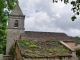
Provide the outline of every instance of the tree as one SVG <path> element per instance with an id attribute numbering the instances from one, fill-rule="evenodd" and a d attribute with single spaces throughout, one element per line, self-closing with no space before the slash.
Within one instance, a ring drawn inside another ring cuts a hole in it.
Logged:
<path id="1" fill-rule="evenodd" d="M 1 53 L 4 54 L 4 50 L 6 50 L 5 47 L 6 43 L 6 39 L 7 29 L 7 24 L 9 13 L 15 6 L 17 2 L 17 0 L 0 0 L 0 55 Z"/>
<path id="2" fill-rule="evenodd" d="M 71 1 L 71 5 L 74 6 L 70 9 L 73 11 L 74 14 L 71 18 L 73 22 L 74 20 L 78 18 L 76 16 L 80 14 L 80 0 L 74 0 L 76 1 Z M 69 0 L 59 0 L 60 1 L 65 3 L 65 4 L 69 3 Z M 54 2 L 58 3 L 58 0 L 54 0 L 53 0 L 53 4 Z"/>
<path id="3" fill-rule="evenodd" d="M 76 36 L 74 38 L 79 41 L 80 41 L 80 37 Z"/>

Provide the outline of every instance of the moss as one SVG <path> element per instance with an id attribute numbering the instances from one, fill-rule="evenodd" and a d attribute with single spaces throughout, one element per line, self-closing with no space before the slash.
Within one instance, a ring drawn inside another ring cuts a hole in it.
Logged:
<path id="1" fill-rule="evenodd" d="M 28 49 L 27 48 L 26 53 L 32 53 L 32 51 Z"/>
<path id="2" fill-rule="evenodd" d="M 29 44 L 27 41 L 26 43 L 27 47 Z"/>
<path id="3" fill-rule="evenodd" d="M 51 49 L 47 50 L 50 52 L 48 53 L 53 53 L 55 52 Z"/>
<path id="4" fill-rule="evenodd" d="M 29 45 L 30 48 L 38 48 L 38 46 L 34 44 Z"/>
<path id="5" fill-rule="evenodd" d="M 21 43 L 18 45 L 22 45 L 20 47 L 24 50 L 25 48 L 26 52 L 24 52 L 28 55 L 26 56 L 54 56 L 55 54 L 58 55 L 63 55 L 68 53 L 69 54 L 70 54 L 68 50 L 64 48 L 65 47 L 58 42 L 50 41 L 51 42 L 46 42 L 42 43 L 44 42 L 40 43 L 38 41 L 38 43 L 33 40 L 22 40 L 18 42 Z"/>
<path id="6" fill-rule="evenodd" d="M 57 51 L 54 47 L 54 49 L 47 49 L 49 53 L 55 53 Z"/>

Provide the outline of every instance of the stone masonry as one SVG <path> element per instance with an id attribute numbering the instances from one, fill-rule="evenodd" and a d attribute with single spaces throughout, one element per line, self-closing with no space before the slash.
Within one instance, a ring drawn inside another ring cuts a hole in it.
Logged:
<path id="1" fill-rule="evenodd" d="M 9 17 L 10 20 L 8 22 L 8 28 L 7 33 L 7 37 L 6 50 L 6 54 L 8 55 L 11 45 L 14 43 L 14 40 L 19 40 L 21 32 L 22 33 L 24 33 L 24 21 L 25 17 L 22 12 L 19 6 L 19 4 L 17 4 L 15 8 L 11 13 Z M 14 27 L 15 20 L 19 21 L 18 22 L 18 27 Z"/>

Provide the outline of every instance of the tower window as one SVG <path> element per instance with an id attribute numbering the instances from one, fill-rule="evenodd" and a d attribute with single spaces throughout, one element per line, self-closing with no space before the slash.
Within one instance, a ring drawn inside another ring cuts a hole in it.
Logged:
<path id="1" fill-rule="evenodd" d="M 15 20 L 14 25 L 14 27 L 18 27 L 18 20 Z"/>

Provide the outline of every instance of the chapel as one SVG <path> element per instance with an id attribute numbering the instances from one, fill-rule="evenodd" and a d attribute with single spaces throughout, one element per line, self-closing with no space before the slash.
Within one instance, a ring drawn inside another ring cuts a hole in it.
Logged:
<path id="1" fill-rule="evenodd" d="M 10 48 L 12 45 L 13 44 L 15 43 L 15 40 L 33 40 L 37 42 L 38 41 L 39 42 L 52 41 L 62 41 L 73 48 L 75 48 L 80 47 L 79 42 L 75 40 L 75 38 L 69 36 L 64 33 L 60 32 L 47 32 L 33 31 L 25 31 L 24 25 L 25 21 L 25 16 L 21 10 L 20 6 L 19 5 L 18 3 L 16 6 L 12 11 L 9 17 L 10 20 L 8 22 L 8 26 L 7 33 L 8 31 L 7 36 L 6 50 L 6 54 L 8 55 Z"/>

